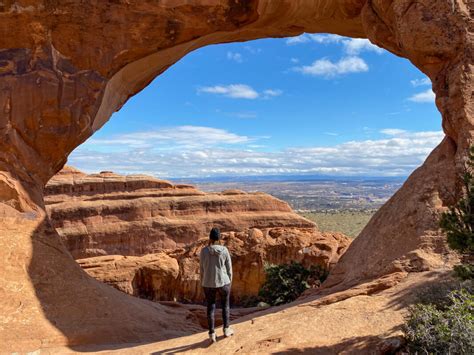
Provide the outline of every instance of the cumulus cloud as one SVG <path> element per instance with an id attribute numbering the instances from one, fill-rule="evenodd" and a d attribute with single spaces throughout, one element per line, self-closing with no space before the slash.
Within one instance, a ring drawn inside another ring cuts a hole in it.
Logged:
<path id="1" fill-rule="evenodd" d="M 385 51 L 383 49 L 373 44 L 367 39 L 353 38 L 349 38 L 337 35 L 331 34 L 302 34 L 302 35 L 294 37 L 287 38 L 286 43 L 288 45 L 292 45 L 312 42 L 320 44 L 341 44 L 346 55 L 358 55 L 362 52 L 373 52 L 381 54 Z"/>
<path id="2" fill-rule="evenodd" d="M 338 35 L 330 34 L 304 34 L 301 36 L 306 36 L 310 39 L 309 40 L 314 42 L 323 44 L 336 43 L 340 43 L 346 38 Z M 349 40 L 349 37 L 345 39 Z"/>
<path id="3" fill-rule="evenodd" d="M 206 93 L 222 95 L 228 97 L 232 98 L 251 99 L 255 99 L 259 97 L 259 93 L 249 86 L 244 84 L 232 84 L 230 85 L 219 85 L 199 88 L 198 91 L 200 93 Z"/>
<path id="4" fill-rule="evenodd" d="M 345 52 L 349 55 L 357 55 L 363 52 L 374 52 L 381 55 L 384 51 L 383 49 L 373 44 L 367 39 L 353 38 L 354 39 L 343 40 L 342 43 L 343 43 Z"/>
<path id="5" fill-rule="evenodd" d="M 385 128 L 387 129 L 382 129 L 380 132 L 383 134 L 391 136 L 395 136 L 405 134 L 406 132 L 405 130 L 393 128 Z"/>
<path id="6" fill-rule="evenodd" d="M 321 59 L 314 61 L 311 65 L 296 67 L 295 66 L 294 70 L 302 73 L 307 75 L 316 76 L 320 76 L 331 77 L 344 74 L 351 73 L 367 72 L 369 68 L 367 64 L 363 59 L 358 57 L 353 56 L 343 58 L 336 62 L 333 62 L 327 59 Z"/>
<path id="7" fill-rule="evenodd" d="M 290 37 L 286 39 L 286 44 L 288 45 L 292 45 L 297 44 L 310 42 L 310 39 L 308 35 L 304 34 L 303 34 L 299 36 Z"/>
<path id="8" fill-rule="evenodd" d="M 237 144 L 248 143 L 255 139 L 233 133 L 226 130 L 217 128 L 186 125 L 188 126 L 181 126 L 165 128 L 143 132 L 138 132 L 116 135 L 109 138 L 90 138 L 85 145 L 86 148 L 104 150 L 118 150 L 120 151 L 130 149 L 159 149 L 164 150 L 169 149 L 170 143 L 176 147 L 187 148 L 193 148 L 203 146 L 212 146 L 226 144 Z"/>
<path id="9" fill-rule="evenodd" d="M 415 94 L 407 99 L 410 100 L 410 101 L 418 103 L 431 103 L 435 102 L 435 95 L 431 88 L 427 90 L 416 94 Z"/>
<path id="10" fill-rule="evenodd" d="M 276 97 L 282 95 L 283 91 L 278 89 L 268 89 L 263 91 L 263 97 L 265 98 Z"/>
<path id="11" fill-rule="evenodd" d="M 233 52 L 229 51 L 227 53 L 227 59 L 230 60 L 234 61 L 238 63 L 242 63 L 243 62 L 243 58 L 241 54 L 237 52 Z"/>
<path id="12" fill-rule="evenodd" d="M 383 49 L 373 44 L 368 39 L 350 38 L 332 34 L 303 34 L 299 36 L 287 38 L 286 43 L 292 45 L 311 42 L 321 44 L 340 44 L 343 48 L 343 58 L 336 62 L 324 58 L 316 60 L 310 65 L 300 66 L 292 69 L 308 75 L 331 77 L 343 74 L 350 73 L 366 72 L 370 69 L 368 65 L 359 55 L 363 52 L 373 52 L 380 54 L 384 52 Z M 293 59 L 292 62 L 296 63 Z"/>
<path id="13" fill-rule="evenodd" d="M 229 85 L 218 85 L 214 86 L 202 87 L 198 89 L 198 93 L 207 93 L 211 94 L 222 95 L 226 97 L 240 99 L 256 99 L 260 97 L 267 98 L 273 97 L 281 95 L 284 91 L 277 89 L 267 89 L 260 93 L 250 86 L 245 84 L 233 84 Z"/>
<path id="14" fill-rule="evenodd" d="M 394 128 L 388 128 L 380 131 L 388 137 L 380 139 L 351 141 L 331 146 L 295 147 L 274 151 L 265 151 L 259 143 L 260 137 L 247 137 L 223 130 L 206 127 L 183 126 L 150 132 L 139 132 L 118 136 L 111 139 L 90 140 L 73 152 L 68 163 L 86 171 L 112 170 L 121 173 L 145 173 L 165 178 L 179 177 L 237 175 L 306 174 L 315 174 L 369 176 L 406 176 L 422 163 L 431 150 L 440 142 L 444 135 L 441 131 L 430 131 L 412 132 Z M 126 151 L 105 150 L 103 146 L 109 146 L 111 141 L 115 144 L 125 144 Z M 129 140 L 145 142 L 142 146 L 131 144 Z"/>
<path id="15" fill-rule="evenodd" d="M 430 85 L 432 84 L 430 79 L 426 77 L 424 78 L 411 80 L 410 82 L 413 87 L 425 86 Z"/>

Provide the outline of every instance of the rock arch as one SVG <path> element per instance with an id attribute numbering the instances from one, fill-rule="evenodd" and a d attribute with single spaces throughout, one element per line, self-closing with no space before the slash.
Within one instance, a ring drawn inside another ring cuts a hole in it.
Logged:
<path id="1" fill-rule="evenodd" d="M 160 306 L 129 298 L 96 282 L 85 275 L 63 248 L 45 216 L 42 192 L 44 185 L 64 164 L 70 152 L 104 124 L 113 112 L 119 109 L 129 97 L 140 91 L 155 77 L 190 51 L 209 44 L 322 32 L 365 38 L 397 55 L 407 58 L 432 80 L 438 108 L 442 114 L 446 137 L 419 169 L 415 171 L 402 188 L 377 214 L 347 252 L 326 284 L 326 288 L 341 289 L 382 277 L 386 280 L 411 271 L 427 270 L 442 265 L 448 256 L 436 227 L 436 219 L 439 209 L 453 201 L 449 191 L 456 191 L 456 169 L 460 167 L 472 140 L 473 124 L 473 3 L 467 0 L 239 0 L 125 0 L 103 1 L 5 0 L 0 5 L 0 255 L 4 262 L 0 269 L 0 350 L 32 350 L 46 345 L 103 342 L 112 343 L 166 338 L 194 330 L 177 316 L 170 315 Z"/>

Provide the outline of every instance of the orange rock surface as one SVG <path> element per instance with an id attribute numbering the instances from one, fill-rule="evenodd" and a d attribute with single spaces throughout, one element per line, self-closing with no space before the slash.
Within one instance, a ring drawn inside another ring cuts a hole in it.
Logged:
<path id="1" fill-rule="evenodd" d="M 313 228 L 285 228 L 252 229 L 242 232 L 223 233 L 223 241 L 231 253 L 233 262 L 233 278 L 231 299 L 234 304 L 240 303 L 244 297 L 256 296 L 265 279 L 264 268 L 265 263 L 278 264 L 300 262 L 307 267 L 318 265 L 328 269 L 334 265 L 350 244 L 350 239 L 339 233 L 321 233 Z M 204 295 L 200 285 L 199 264 L 199 252 L 207 244 L 207 239 L 202 239 L 185 247 L 165 253 L 151 254 L 140 256 L 127 256 L 117 255 L 94 257 L 77 260 L 80 266 L 91 276 L 129 294 L 156 301 L 164 301 L 171 300 L 189 303 L 204 303 Z"/>
<path id="2" fill-rule="evenodd" d="M 48 213 L 52 222 L 70 253 L 76 258 L 115 254 L 122 255 L 143 255 L 184 246 L 201 238 L 206 237 L 212 227 L 217 226 L 223 231 L 242 231 L 249 228 L 292 227 L 301 228 L 315 228 L 315 224 L 293 212 L 287 203 L 263 193 L 226 192 L 222 193 L 204 193 L 188 185 L 176 185 L 147 176 L 121 176 L 110 172 L 90 175 L 81 174 L 75 169 L 71 175 L 66 170 L 55 176 L 45 187 L 45 201 Z"/>
<path id="3" fill-rule="evenodd" d="M 415 171 L 395 196 L 379 211 L 344 255 L 325 285 L 327 292 L 345 292 L 350 296 L 353 289 L 374 282 L 397 281 L 397 275 L 449 265 L 450 256 L 435 222 L 441 210 L 452 203 L 460 188 L 455 176 L 460 172 L 473 138 L 473 61 L 473 2 L 464 0 L 437 1 L 419 0 L 248 0 L 165 0 L 71 1 L 7 0 L 0 4 L 0 256 L 0 273 L 0 351 L 32 351 L 52 345 L 135 342 L 156 339 L 166 339 L 194 330 L 184 315 L 126 295 L 102 285 L 85 274 L 76 264 L 59 240 L 46 215 L 43 197 L 44 186 L 64 165 L 70 152 L 104 124 L 114 112 L 158 75 L 190 51 L 209 44 L 322 32 L 364 38 L 410 61 L 431 79 L 446 138 L 419 169 Z M 236 348 L 245 352 L 276 344 L 278 350 L 294 349 L 296 341 L 311 349 L 324 339 L 314 338 L 314 332 L 302 332 L 284 339 L 278 335 L 293 324 L 314 323 L 293 311 L 275 313 L 261 330 L 263 338 L 254 336 L 231 340 L 247 342 Z M 330 322 L 349 331 L 337 333 L 332 342 L 344 343 L 344 337 L 360 334 L 377 337 L 386 333 L 385 325 L 366 332 L 382 312 L 369 317 L 357 317 L 357 304 L 360 300 L 368 310 L 371 300 L 355 298 L 345 302 L 346 313 L 361 323 L 356 327 L 343 317 Z M 337 314 L 337 303 L 326 308 L 334 313 L 312 312 L 313 316 Z M 401 319 L 393 314 L 384 314 L 390 319 Z M 375 309 L 384 310 L 383 302 Z"/>
<path id="4" fill-rule="evenodd" d="M 264 281 L 264 264 L 269 263 L 278 264 L 300 261 L 306 266 L 319 265 L 327 269 L 331 269 L 350 244 L 350 239 L 338 233 L 320 233 L 315 224 L 294 213 L 286 203 L 264 193 L 247 193 L 235 190 L 218 193 L 204 193 L 189 185 L 176 185 L 144 175 L 123 176 L 109 172 L 87 175 L 71 167 L 67 167 L 50 180 L 45 189 L 45 199 L 48 213 L 65 246 L 86 272 L 93 277 L 129 294 L 157 301 L 177 300 L 183 302 L 204 302 L 204 297 L 199 281 L 199 252 L 206 242 L 208 231 L 215 226 L 219 226 L 233 259 L 234 276 L 232 297 L 234 302 L 239 302 L 243 297 L 256 295 Z"/>

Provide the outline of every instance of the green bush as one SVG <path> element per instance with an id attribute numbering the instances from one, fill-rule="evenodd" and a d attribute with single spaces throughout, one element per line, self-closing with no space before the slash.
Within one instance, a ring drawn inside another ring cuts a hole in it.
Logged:
<path id="1" fill-rule="evenodd" d="M 246 296 L 242 296 L 238 303 L 239 306 L 242 307 L 247 308 L 252 307 L 256 307 L 261 300 L 262 299 L 258 296 L 250 295 L 244 295 Z"/>
<path id="2" fill-rule="evenodd" d="M 448 305 L 442 309 L 433 304 L 416 304 L 409 309 L 409 314 L 404 329 L 405 336 L 407 340 L 408 349 L 411 353 L 420 354 L 474 354 L 474 295 L 466 290 L 457 290 L 449 293 L 448 298 Z"/>
<path id="3" fill-rule="evenodd" d="M 446 310 L 451 304 L 449 296 L 453 291 L 458 291 L 464 288 L 469 291 L 471 286 L 467 284 L 462 284 L 457 280 L 441 280 L 430 284 L 421 288 L 415 292 L 415 303 L 425 305 L 430 305 L 434 307 L 439 310 Z"/>
<path id="4" fill-rule="evenodd" d="M 462 264 L 454 266 L 454 271 L 457 277 L 462 280 L 473 280 L 474 278 L 474 265 L 470 264 Z"/>
<path id="5" fill-rule="evenodd" d="M 328 273 L 325 269 L 319 266 L 312 266 L 308 269 L 301 264 L 294 262 L 290 264 L 270 265 L 265 265 L 266 280 L 260 290 L 259 295 L 262 301 L 274 306 L 286 303 L 293 301 L 301 295 L 306 289 L 320 285 L 325 279 Z"/>
<path id="6" fill-rule="evenodd" d="M 455 273 L 463 279 L 468 279 L 474 277 L 474 266 L 472 262 L 474 255 L 474 146 L 471 146 L 468 159 L 462 179 L 463 184 L 462 195 L 458 202 L 449 208 L 449 210 L 442 214 L 439 223 L 441 229 L 446 233 L 448 245 L 453 249 L 461 253 L 466 263 L 455 268 Z"/>

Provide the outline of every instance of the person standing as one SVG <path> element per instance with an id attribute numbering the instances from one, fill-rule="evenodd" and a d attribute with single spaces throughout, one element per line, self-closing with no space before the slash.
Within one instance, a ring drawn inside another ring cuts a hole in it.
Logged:
<path id="1" fill-rule="evenodd" d="M 216 294 L 219 293 L 222 306 L 222 312 L 224 335 L 226 337 L 232 336 L 234 332 L 229 323 L 230 307 L 230 294 L 232 278 L 232 264 L 230 254 L 227 248 L 219 243 L 221 236 L 218 228 L 212 228 L 210 232 L 208 245 L 201 250 L 200 255 L 200 272 L 201 284 L 203 288 L 207 304 L 207 314 L 210 342 L 216 342 L 215 323 Z"/>

